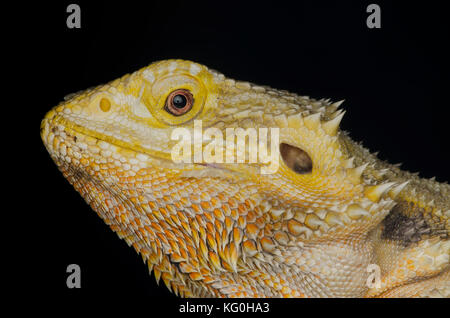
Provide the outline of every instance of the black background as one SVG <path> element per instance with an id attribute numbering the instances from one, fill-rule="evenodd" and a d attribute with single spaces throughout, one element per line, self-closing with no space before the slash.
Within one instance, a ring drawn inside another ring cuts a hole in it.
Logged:
<path id="1" fill-rule="evenodd" d="M 162 285 L 158 287 L 139 256 L 113 233 L 63 178 L 48 155 L 39 137 L 39 124 L 46 112 L 70 93 L 109 81 L 158 60 L 170 58 L 189 59 L 206 65 L 230 77 L 318 98 L 345 99 L 343 106 L 347 111 L 341 127 L 372 151 L 380 151 L 379 157 L 394 163 L 402 162 L 405 170 L 420 171 L 422 177 L 437 177 L 438 181 L 450 181 L 448 147 L 449 127 L 447 114 L 449 81 L 448 60 L 449 23 L 444 5 L 438 2 L 403 2 L 373 1 L 381 6 L 382 29 L 367 29 L 366 22 L 368 1 L 298 1 L 290 3 L 272 2 L 239 2 L 217 1 L 199 4 L 191 1 L 99 2 L 78 1 L 81 7 L 81 29 L 67 29 L 66 24 L 68 2 L 25 4 L 3 14 L 15 17 L 8 28 L 8 38 L 13 40 L 7 50 L 20 57 L 14 64 L 15 70 L 14 85 L 21 90 L 12 106 L 26 125 L 15 132 L 26 145 L 26 154 L 14 162 L 27 164 L 24 178 L 10 180 L 13 195 L 25 187 L 25 194 L 15 198 L 15 213 L 22 225 L 12 225 L 18 238 L 25 238 L 18 250 L 17 263 L 26 269 L 14 276 L 20 295 L 30 293 L 30 281 L 33 288 L 33 296 L 46 302 L 66 304 L 98 299 L 109 307 L 120 306 L 120 298 L 141 299 L 135 303 L 147 304 L 155 311 L 176 312 L 179 301 Z M 77 290 L 66 289 L 66 266 L 72 263 L 80 264 L 82 272 L 82 288 Z M 12 117 L 12 124 L 17 123 L 17 117 Z"/>

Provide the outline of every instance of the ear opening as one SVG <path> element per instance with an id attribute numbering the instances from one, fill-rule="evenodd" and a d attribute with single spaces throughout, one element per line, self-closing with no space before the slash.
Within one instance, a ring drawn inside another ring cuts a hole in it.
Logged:
<path id="1" fill-rule="evenodd" d="M 290 169 L 296 173 L 301 174 L 306 174 L 311 173 L 313 167 L 313 163 L 309 155 L 303 150 L 297 147 L 284 143 L 280 143 L 280 154 L 284 162 Z"/>

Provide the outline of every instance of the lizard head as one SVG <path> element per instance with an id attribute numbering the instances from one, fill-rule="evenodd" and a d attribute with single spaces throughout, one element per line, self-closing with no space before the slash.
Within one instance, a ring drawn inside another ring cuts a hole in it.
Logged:
<path id="1" fill-rule="evenodd" d="M 162 277 L 167 286 L 184 295 L 200 295 L 203 290 L 213 295 L 245 295 L 274 294 L 281 292 L 272 284 L 269 288 L 260 267 L 271 267 L 270 274 L 289 273 L 292 267 L 301 272 L 327 276 L 333 270 L 330 261 L 315 262 L 314 249 L 303 249 L 305 244 L 319 244 L 328 238 L 360 236 L 374 228 L 395 204 L 394 198 L 406 184 L 387 182 L 375 165 L 373 156 L 360 146 L 352 144 L 338 128 L 343 115 L 337 103 L 300 96 L 286 92 L 228 79 L 221 74 L 196 63 L 178 60 L 156 62 L 136 72 L 104 85 L 70 96 L 47 114 L 41 125 L 41 136 L 50 154 L 66 177 L 113 230 L 141 253 L 158 278 Z M 351 284 L 360 285 L 361 275 L 354 275 L 354 270 L 361 271 L 362 255 L 342 270 Z M 301 289 L 286 288 L 282 294 L 298 296 Z M 351 252 L 342 247 L 336 247 L 335 254 Z M 218 283 L 217 276 L 225 273 L 230 276 Z M 356 248 L 351 253 L 367 253 Z M 249 277 L 243 278 L 235 273 L 244 273 Z"/>

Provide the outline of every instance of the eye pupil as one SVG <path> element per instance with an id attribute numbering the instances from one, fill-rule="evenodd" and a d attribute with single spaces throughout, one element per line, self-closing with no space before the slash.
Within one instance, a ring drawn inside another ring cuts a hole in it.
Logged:
<path id="1" fill-rule="evenodd" d="M 173 104 L 176 108 L 180 108 L 180 109 L 186 106 L 187 102 L 186 96 L 179 94 L 175 96 L 174 96 L 173 100 Z"/>

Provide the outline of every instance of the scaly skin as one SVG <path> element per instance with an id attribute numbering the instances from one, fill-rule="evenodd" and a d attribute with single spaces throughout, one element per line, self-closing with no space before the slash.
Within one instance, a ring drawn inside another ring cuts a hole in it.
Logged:
<path id="1" fill-rule="evenodd" d="M 112 82 L 71 96 L 48 113 L 41 124 L 41 136 L 50 155 L 66 178 L 113 231 L 141 254 L 158 281 L 162 279 L 170 290 L 184 297 L 405 297 L 450 296 L 449 242 L 449 185 L 423 179 L 379 160 L 337 128 L 344 112 L 337 109 L 340 103 L 318 100 L 230 79 L 201 65 L 189 61 L 169 60 L 158 62 Z M 312 161 L 312 171 L 297 174 L 282 157 L 279 168 L 274 174 L 260 174 L 261 163 L 216 164 L 176 163 L 171 159 L 171 149 L 179 140 L 171 140 L 172 129 L 183 126 L 192 132 L 194 120 L 202 120 L 203 128 L 216 127 L 224 133 L 229 127 L 280 127 L 279 141 L 303 150 Z M 167 95 L 179 88 L 190 90 L 194 97 L 194 107 L 184 115 L 174 116 L 165 109 Z M 369 264 L 379 265 L 381 277 L 380 286 L 367 284 Z"/>

